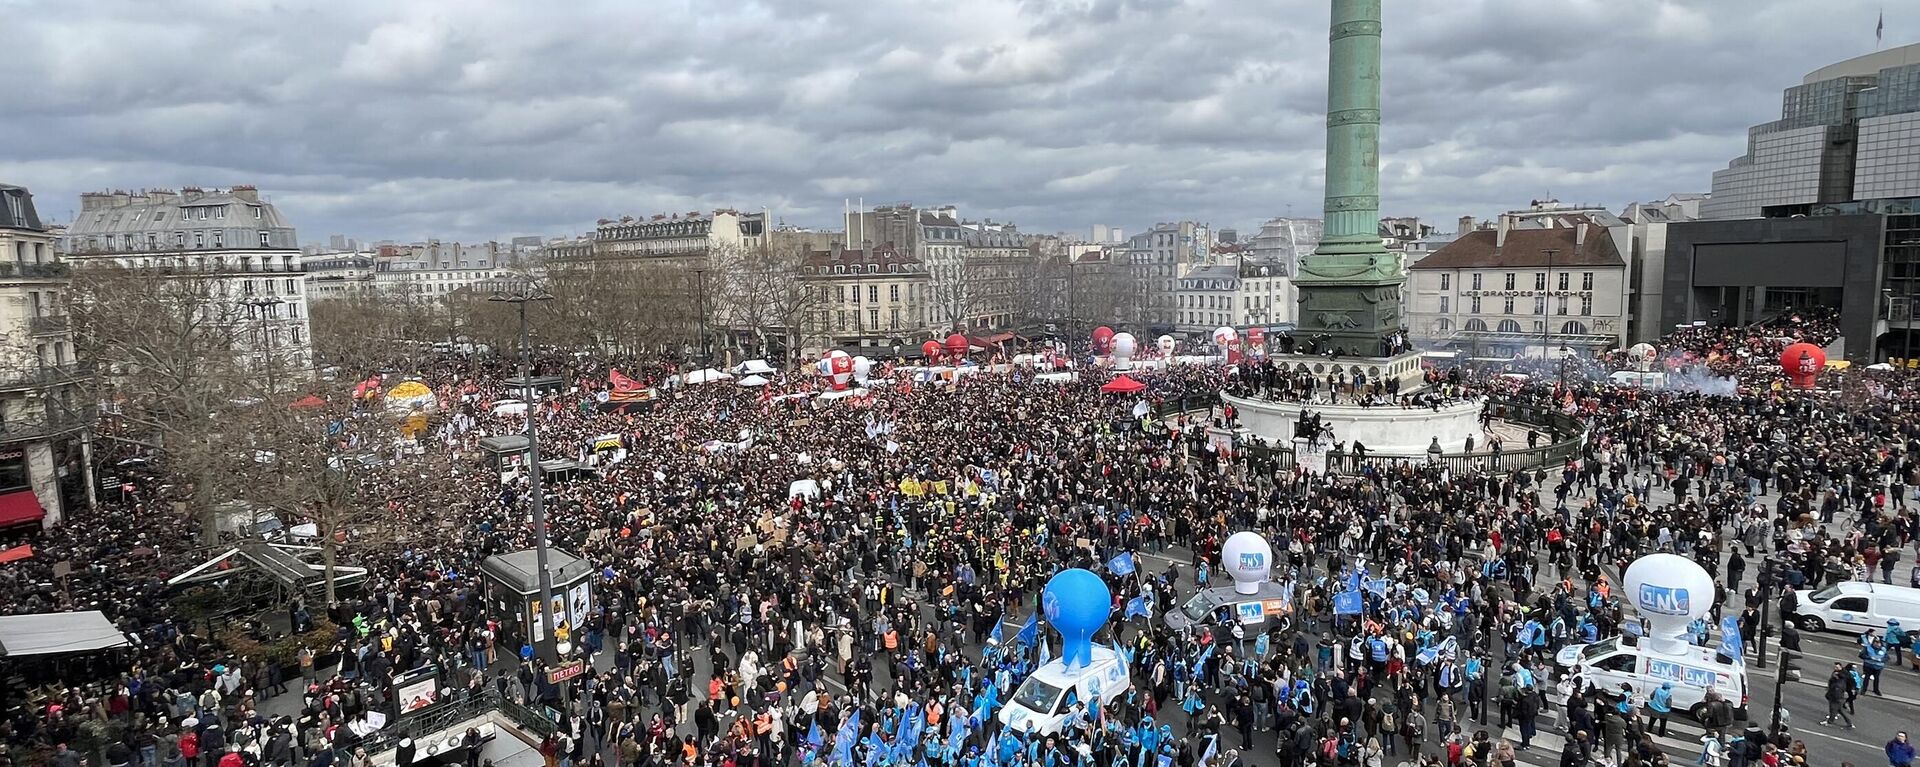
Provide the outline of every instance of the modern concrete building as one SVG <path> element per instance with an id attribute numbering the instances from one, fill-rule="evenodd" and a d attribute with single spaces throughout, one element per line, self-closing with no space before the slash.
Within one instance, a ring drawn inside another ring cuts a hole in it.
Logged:
<path id="1" fill-rule="evenodd" d="M 1407 318 L 1413 342 L 1421 345 L 1465 351 L 1475 356 L 1558 356 L 1564 348 L 1587 354 L 1619 346 L 1627 336 L 1627 264 L 1604 226 L 1580 216 L 1534 219 L 1549 226 L 1515 226 L 1513 218 L 1504 216 L 1493 229 L 1477 229 L 1459 237 L 1409 269 L 1412 312 Z"/>
<path id="2" fill-rule="evenodd" d="M 68 266 L 59 260 L 51 230 L 39 217 L 28 189 L 0 183 L 0 481 L 0 530 L 27 525 L 59 525 L 67 510 L 91 503 L 92 489 L 89 436 L 93 418 L 91 403 L 79 385 L 90 370 L 76 358 L 67 316 Z"/>
<path id="3" fill-rule="evenodd" d="M 1701 204 L 1701 219 L 1753 218 L 1806 214 L 1816 205 L 1861 200 L 1920 196 L 1920 44 L 1912 44 L 1846 60 L 1808 73 L 1801 84 L 1785 90 L 1780 119 L 1750 128 L 1747 152 L 1713 175 L 1712 197 Z"/>
<path id="4" fill-rule="evenodd" d="M 269 353 L 281 370 L 310 370 L 312 355 L 303 262 L 294 227 L 271 202 L 263 201 L 254 186 L 236 186 L 228 190 L 187 187 L 177 192 L 160 188 L 137 193 L 113 191 L 82 194 L 80 211 L 58 244 L 66 262 L 80 270 L 96 264 L 116 264 L 127 269 L 151 269 L 159 279 L 207 279 L 208 288 L 225 301 L 220 320 L 259 326 L 236 333 L 256 360 L 264 363 Z"/>
<path id="5" fill-rule="evenodd" d="M 1656 341 L 1668 328 L 1660 321 L 1666 281 L 1665 266 L 1667 232 L 1669 225 L 1698 219 L 1700 206 L 1709 196 L 1702 194 L 1671 194 L 1666 199 L 1628 205 L 1619 217 L 1627 226 L 1627 258 L 1632 279 L 1632 291 L 1629 296 L 1629 344 Z"/>
<path id="6" fill-rule="evenodd" d="M 1210 237 L 1206 225 L 1190 221 L 1160 223 L 1128 239 L 1128 261 L 1140 303 L 1134 316 L 1117 318 L 1120 322 L 1137 323 L 1151 333 L 1172 332 L 1179 323 L 1179 280 L 1192 270 L 1210 263 Z"/>

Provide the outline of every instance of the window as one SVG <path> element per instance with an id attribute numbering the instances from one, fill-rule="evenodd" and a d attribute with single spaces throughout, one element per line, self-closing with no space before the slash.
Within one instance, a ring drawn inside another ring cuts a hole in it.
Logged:
<path id="1" fill-rule="evenodd" d="M 183 232 L 177 231 L 173 233 L 173 244 L 175 248 L 184 247 L 185 241 L 185 236 Z"/>
<path id="2" fill-rule="evenodd" d="M 1448 273 L 1442 273 L 1439 277 L 1440 279 L 1439 288 L 1444 291 L 1450 289 L 1451 275 Z"/>
<path id="3" fill-rule="evenodd" d="M 1535 273 L 1534 289 L 1537 291 L 1542 291 L 1546 289 L 1546 275 L 1543 271 L 1539 273 Z"/>
<path id="4" fill-rule="evenodd" d="M 258 243 L 260 247 L 270 247 L 270 233 L 267 231 L 258 231 Z"/>
<path id="5" fill-rule="evenodd" d="M 1504 289 L 1510 291 L 1515 289 L 1516 281 L 1516 274 L 1511 272 L 1505 274 L 1504 285 Z"/>
<path id="6" fill-rule="evenodd" d="M 1522 333 L 1521 326 L 1518 321 L 1511 319 L 1505 319 L 1500 322 L 1498 326 L 1499 332 L 1506 333 Z"/>
<path id="7" fill-rule="evenodd" d="M 215 217 L 218 219 L 225 219 L 226 206 L 221 206 L 215 209 Z"/>
<path id="8" fill-rule="evenodd" d="M 1587 291 L 1593 290 L 1594 278 L 1594 272 L 1584 272 L 1582 275 L 1582 290 Z"/>
<path id="9" fill-rule="evenodd" d="M 1570 273 L 1561 272 L 1557 276 L 1557 280 L 1558 290 L 1565 291 L 1569 289 L 1570 277 Z"/>
<path id="10" fill-rule="evenodd" d="M 205 246 L 205 230 L 198 230 L 194 232 L 194 245 L 196 248 Z"/>
<path id="11" fill-rule="evenodd" d="M 284 292 L 290 295 L 295 293 L 296 280 L 291 278 L 284 279 Z"/>
<path id="12" fill-rule="evenodd" d="M 224 230 L 215 230 L 212 232 L 213 244 L 214 247 L 223 247 Z"/>
<path id="13" fill-rule="evenodd" d="M 1477 291 L 1482 290 L 1482 273 L 1475 272 L 1471 277 L 1471 289 Z"/>
<path id="14" fill-rule="evenodd" d="M 1513 314 L 1515 307 L 1515 298 L 1511 295 L 1503 297 L 1503 305 L 1502 314 Z"/>
<path id="15" fill-rule="evenodd" d="M 1449 296 L 1444 295 L 1439 297 L 1439 306 L 1438 311 L 1441 313 L 1445 313 L 1449 312 Z"/>
<path id="16" fill-rule="evenodd" d="M 1481 313 L 1481 297 L 1477 295 L 1470 297 L 1470 313 L 1477 314 Z"/>
<path id="17" fill-rule="evenodd" d="M 1593 300 L 1592 294 L 1581 295 L 1580 316 L 1591 316 L 1592 312 Z"/>
<path id="18" fill-rule="evenodd" d="M 157 249 L 158 245 L 157 233 L 148 233 L 146 245 L 148 250 Z"/>
<path id="19" fill-rule="evenodd" d="M 1557 298 L 1557 309 L 1556 314 L 1561 315 L 1566 315 L 1568 312 L 1568 296 L 1562 295 Z"/>
<path id="20" fill-rule="evenodd" d="M 890 327 L 896 329 L 900 327 L 900 309 L 897 307 L 890 309 Z"/>
<path id="21" fill-rule="evenodd" d="M 1478 318 L 1471 318 L 1465 323 L 1464 330 L 1471 332 L 1483 332 L 1487 329 L 1484 321 Z"/>
<path id="22" fill-rule="evenodd" d="M 880 311 L 877 309 L 869 309 L 868 312 L 869 326 L 876 328 L 880 327 Z"/>
<path id="23" fill-rule="evenodd" d="M 1568 335 L 1583 335 L 1588 333 L 1588 328 L 1582 321 L 1571 321 L 1564 322 L 1560 329 L 1560 333 Z"/>
<path id="24" fill-rule="evenodd" d="M 868 285 L 868 301 L 876 304 L 879 300 L 878 295 L 878 285 Z"/>
<path id="25" fill-rule="evenodd" d="M 209 208 L 203 207 L 199 209 L 199 214 L 198 218 L 201 220 L 208 220 L 210 215 Z"/>
<path id="26" fill-rule="evenodd" d="M 252 206 L 253 217 L 257 220 L 262 218 L 262 209 L 258 206 Z"/>

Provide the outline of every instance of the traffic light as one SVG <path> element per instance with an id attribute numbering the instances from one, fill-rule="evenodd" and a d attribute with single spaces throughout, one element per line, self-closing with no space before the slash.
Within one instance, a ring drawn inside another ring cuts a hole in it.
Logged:
<path id="1" fill-rule="evenodd" d="M 1774 689 L 1772 718 L 1770 732 L 1780 732 L 1781 722 L 1781 706 L 1784 686 L 1789 679 L 1799 679 L 1800 669 L 1797 662 L 1803 659 L 1802 653 L 1782 648 L 1779 653 L 1777 674 Z"/>
<path id="2" fill-rule="evenodd" d="M 1798 679 L 1800 670 L 1796 662 L 1803 658 L 1802 654 L 1791 649 L 1783 648 L 1779 654 L 1779 673 L 1781 678 L 1785 678 L 1790 675 L 1794 678 Z"/>

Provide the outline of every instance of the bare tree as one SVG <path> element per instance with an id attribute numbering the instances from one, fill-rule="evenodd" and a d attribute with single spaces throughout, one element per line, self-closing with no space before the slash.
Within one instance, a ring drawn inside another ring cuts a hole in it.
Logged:
<path id="1" fill-rule="evenodd" d="M 779 348 L 781 360 L 790 360 L 800 347 L 806 314 L 814 307 L 816 294 L 801 281 L 801 269 L 806 253 L 798 244 L 755 248 L 726 248 L 714 254 L 715 271 L 720 274 L 716 321 L 730 330 L 740 331 L 752 339 L 752 345 L 747 351 L 757 356 L 772 356 L 772 349 Z"/>

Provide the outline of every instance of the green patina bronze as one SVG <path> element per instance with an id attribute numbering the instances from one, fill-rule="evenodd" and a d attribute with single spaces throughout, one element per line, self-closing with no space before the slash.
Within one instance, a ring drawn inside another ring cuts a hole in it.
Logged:
<path id="1" fill-rule="evenodd" d="M 1301 295 L 1296 334 L 1303 339 L 1322 334 L 1331 337 L 1331 346 L 1357 356 L 1381 355 L 1381 340 L 1400 329 L 1400 291 L 1405 277 L 1399 256 L 1387 250 L 1378 234 L 1381 65 L 1381 0 L 1332 0 L 1329 65 L 1324 235 L 1314 253 L 1302 260 L 1296 280 Z"/>

